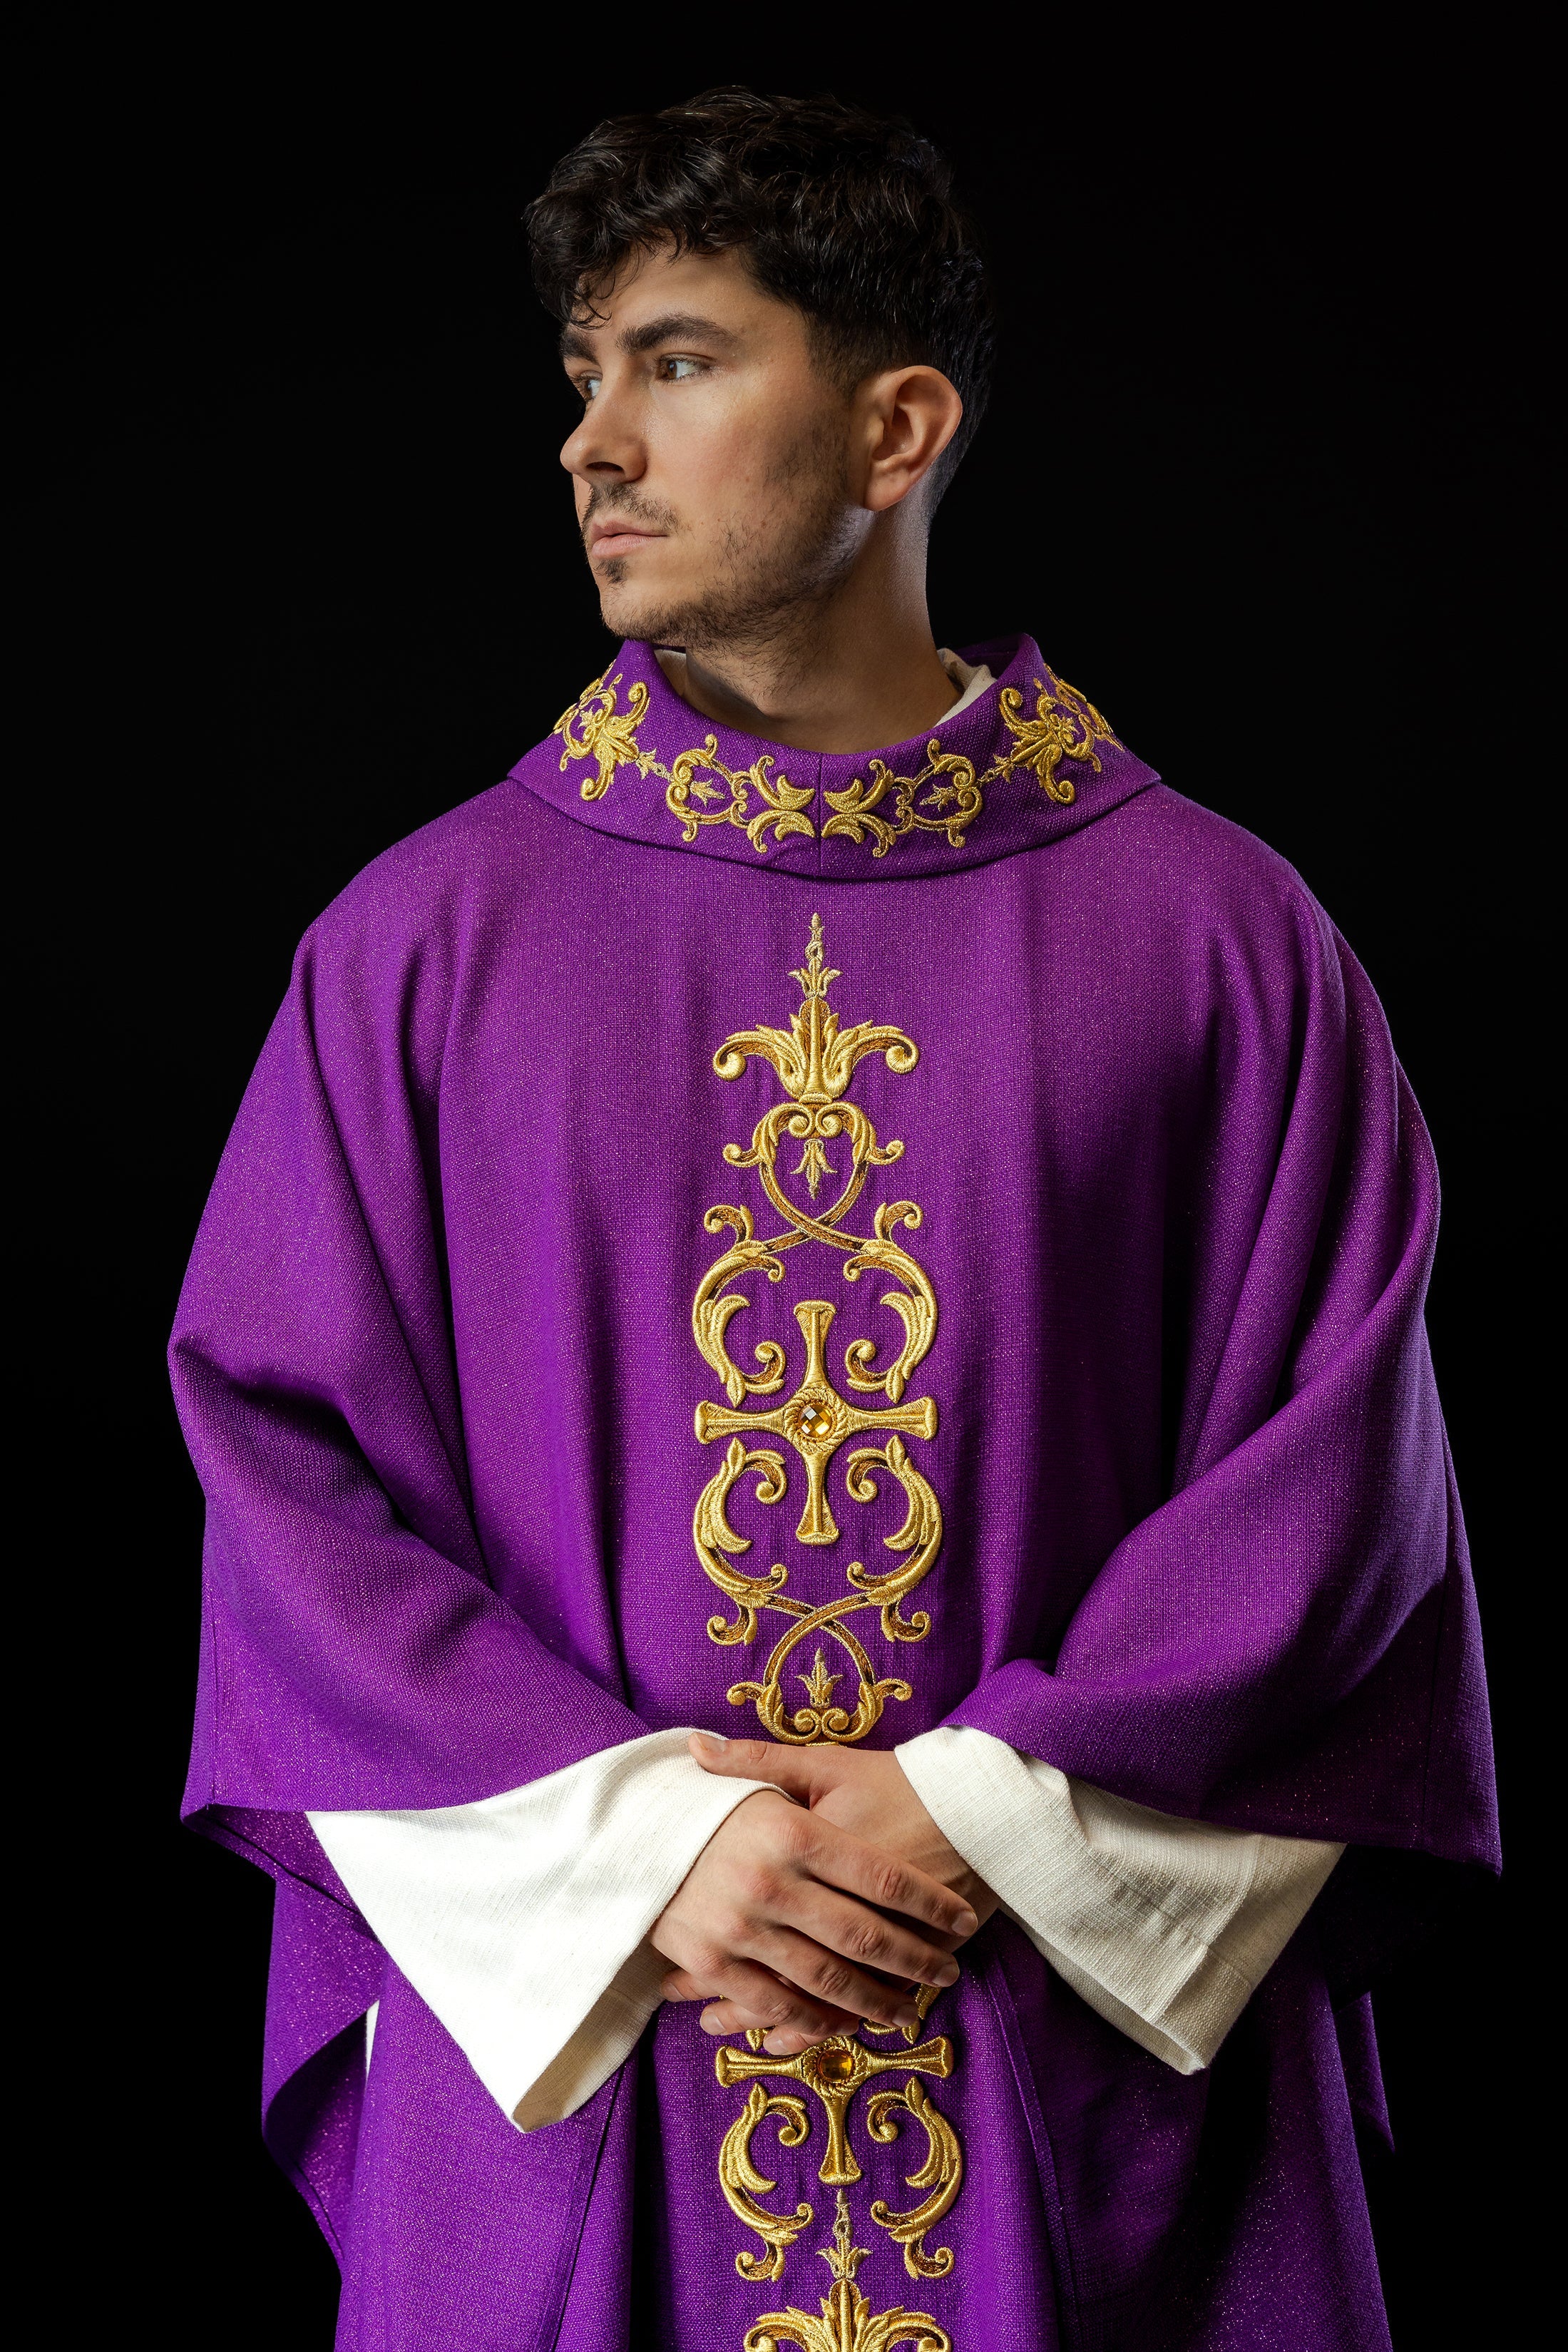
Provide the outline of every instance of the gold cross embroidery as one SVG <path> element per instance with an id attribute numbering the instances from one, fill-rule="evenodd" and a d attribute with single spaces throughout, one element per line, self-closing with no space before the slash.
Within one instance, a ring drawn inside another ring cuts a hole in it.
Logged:
<path id="1" fill-rule="evenodd" d="M 726 1694 L 733 1706 L 754 1702 L 763 1727 L 785 1742 L 857 1741 L 880 1719 L 886 1699 L 907 1700 L 912 1686 L 899 1675 L 879 1675 L 847 1619 L 875 1607 L 887 1642 L 917 1643 L 931 1631 L 926 1612 L 902 1615 L 900 1602 L 926 1577 L 942 1542 L 942 1513 L 935 1490 L 909 1455 L 905 1436 L 931 1439 L 938 1427 L 934 1398 L 905 1399 L 908 1383 L 936 1334 L 936 1298 L 924 1267 L 894 1234 L 921 1225 L 921 1208 L 908 1199 L 883 1202 L 866 1234 L 843 1225 L 873 1171 L 902 1157 L 903 1142 L 880 1143 L 873 1121 L 845 1095 L 859 1064 L 874 1054 L 896 1075 L 908 1075 L 919 1059 L 915 1043 L 894 1024 L 866 1020 L 843 1028 L 828 995 L 840 973 L 827 963 L 820 918 L 813 916 L 804 964 L 792 972 L 803 997 L 788 1031 L 763 1024 L 728 1035 L 713 1058 L 717 1076 L 735 1080 L 755 1056 L 775 1069 L 789 1098 L 762 1113 L 747 1146 L 725 1146 L 730 1165 L 755 1170 L 784 1230 L 759 1238 L 748 1206 L 716 1203 L 705 1217 L 709 1231 L 736 1236 L 702 1276 L 692 1307 L 696 1346 L 723 1382 L 728 1406 L 705 1400 L 695 1410 L 695 1435 L 704 1445 L 727 1437 L 724 1459 L 701 1491 L 693 1515 L 693 1540 L 705 1573 L 736 1607 L 734 1619 L 709 1618 L 709 1638 L 723 1644 L 750 1643 L 764 1609 L 794 1621 L 769 1655 L 761 1681 L 736 1682 Z M 737 1565 L 752 1542 L 727 1521 L 727 1499 L 744 1475 L 757 1477 L 756 1500 L 775 1505 L 787 1494 L 784 1454 L 754 1442 L 753 1433 L 785 1439 L 805 1467 L 805 1496 L 796 1533 L 804 1546 L 832 1546 L 841 1533 L 825 1489 L 829 1466 L 845 1441 L 861 1434 L 882 1442 L 854 1446 L 845 1461 L 844 1489 L 856 1503 L 874 1500 L 883 1474 L 902 1487 L 908 1506 L 903 1525 L 883 1538 L 900 1564 L 873 1571 L 859 1559 L 845 1564 L 849 1594 L 815 1607 L 784 1591 L 789 1570 L 781 1561 L 759 1575 Z M 740 1411 L 749 1397 L 775 1397 L 787 1383 L 787 1349 L 773 1339 L 757 1343 L 758 1371 L 747 1373 L 729 1352 L 727 1330 L 749 1300 L 730 1286 L 745 1276 L 781 1280 L 791 1250 L 820 1244 L 841 1258 L 844 1278 L 892 1277 L 880 1297 L 904 1325 L 903 1343 L 887 1362 L 871 1337 L 854 1339 L 843 1353 L 845 1388 L 869 1401 L 852 1404 L 827 1370 L 827 1340 L 837 1309 L 821 1297 L 799 1301 L 793 1311 L 806 1346 L 804 1370 L 786 1402 L 764 1411 Z M 837 1643 L 856 1672 L 856 1697 L 840 1706 L 820 1647 L 803 1683 L 808 1704 L 792 1707 L 784 1692 L 788 1661 L 820 1633 Z M 797 1171 L 814 1203 L 824 1177 L 839 1176 L 838 1198 L 819 1210 L 793 1197 L 778 1166 L 784 1142 L 803 1146 Z M 828 1151 L 836 1144 L 849 1150 L 836 1170 Z"/>
<path id="2" fill-rule="evenodd" d="M 763 1431 L 786 1439 L 800 1455 L 806 1470 L 807 1496 L 796 1533 L 803 1545 L 829 1545 L 841 1534 L 826 1497 L 825 1481 L 828 1465 L 846 1438 L 868 1431 L 879 1433 L 906 1433 L 930 1440 L 937 1427 L 936 1406 L 929 1396 L 891 1409 L 869 1410 L 852 1404 L 837 1391 L 825 1365 L 825 1342 L 837 1308 L 829 1301 L 804 1300 L 793 1311 L 806 1344 L 806 1364 L 800 1385 L 783 1406 L 768 1412 L 738 1412 L 705 1401 L 696 1407 L 695 1433 L 705 1445 L 719 1436 Z"/>
<path id="3" fill-rule="evenodd" d="M 852 2185 L 863 2177 L 847 2141 L 847 2110 L 856 2092 L 875 2076 L 894 2070 L 946 2077 L 953 2067 L 952 2045 L 946 2035 L 936 2036 L 915 2048 L 883 2053 L 867 2051 L 853 2034 L 839 2034 L 789 2059 L 725 2045 L 715 2054 L 718 2081 L 727 2087 L 742 2080 L 759 2075 L 784 2076 L 801 2083 L 817 2095 L 827 2118 L 828 2146 L 818 2179 L 828 2186 Z"/>

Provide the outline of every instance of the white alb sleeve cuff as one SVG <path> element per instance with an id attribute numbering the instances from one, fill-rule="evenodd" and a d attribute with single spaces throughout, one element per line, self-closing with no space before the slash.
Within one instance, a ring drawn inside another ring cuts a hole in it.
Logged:
<path id="1" fill-rule="evenodd" d="M 894 1751 L 919 1798 L 947 1839 L 1059 1973 L 1099 2014 L 1181 2074 L 1196 2073 L 1210 2063 L 1231 2026 L 1301 1921 L 1344 1849 L 1336 1843 L 1260 1834 L 1164 1814 L 1106 1793 L 972 1727 L 943 1727 L 900 1746 Z"/>
<path id="2" fill-rule="evenodd" d="M 727 1813 L 766 1783 L 709 1775 L 690 1757 L 685 1728 L 636 1738 L 507 1793 L 453 1808 L 405 1812 L 310 1812 L 306 1816 L 336 1871 L 388 1954 L 461 2048 L 487 2091 L 523 2130 L 557 2121 L 581 2106 L 628 2056 L 659 2003 L 666 1964 L 645 1941 L 650 1930 Z"/>

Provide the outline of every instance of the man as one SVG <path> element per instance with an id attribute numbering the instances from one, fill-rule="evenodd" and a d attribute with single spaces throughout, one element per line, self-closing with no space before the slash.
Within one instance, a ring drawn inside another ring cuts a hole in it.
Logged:
<path id="1" fill-rule="evenodd" d="M 277 1878 L 267 2131 L 343 2263 L 340 2346 L 845 2352 L 1387 2345 L 1352 2121 L 1382 2111 L 1365 1987 L 1416 1871 L 1495 1856 L 1479 1643 L 1420 1317 L 1437 1210 L 1429 1148 L 1365 979 L 1297 878 L 1261 845 L 1166 789 L 1026 637 L 939 652 L 924 597 L 930 514 L 984 408 L 990 337 L 982 272 L 935 152 L 897 123 L 731 90 L 602 126 L 559 166 L 529 226 L 580 416 L 562 453 L 615 654 L 507 782 L 377 860 L 311 931 L 218 1178 L 180 1313 L 174 1372 L 210 1507 L 206 1636 L 190 1814 Z"/>

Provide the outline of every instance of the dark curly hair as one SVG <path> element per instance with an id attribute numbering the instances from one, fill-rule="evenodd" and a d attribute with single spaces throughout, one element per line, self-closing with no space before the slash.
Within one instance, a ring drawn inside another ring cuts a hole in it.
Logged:
<path id="1" fill-rule="evenodd" d="M 820 364 L 846 391 L 879 369 L 920 362 L 940 369 L 964 401 L 964 418 L 936 472 L 944 488 L 985 411 L 992 361 L 994 326 L 984 267 L 970 226 L 953 202 L 948 162 L 908 124 L 824 96 L 808 100 L 761 97 L 739 86 L 713 89 L 658 113 L 623 115 L 605 120 L 562 159 L 527 215 L 536 286 L 547 309 L 564 323 L 596 317 L 591 296 L 630 254 L 670 241 L 676 251 L 708 253 L 742 246 L 758 282 L 806 316 Z"/>

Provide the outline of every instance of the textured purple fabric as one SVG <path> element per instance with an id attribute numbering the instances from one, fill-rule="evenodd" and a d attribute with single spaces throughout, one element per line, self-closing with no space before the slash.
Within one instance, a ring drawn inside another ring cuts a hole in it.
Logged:
<path id="1" fill-rule="evenodd" d="M 918 1596 L 933 1631 L 877 1666 L 909 1678 L 870 1744 L 966 1722 L 1134 1800 L 1178 1813 L 1376 1849 L 1340 1907 L 1376 1905 L 1380 1853 L 1494 1861 L 1490 1750 L 1474 1607 L 1421 1319 L 1437 1206 L 1429 1145 L 1366 980 L 1299 879 L 1260 844 L 1174 793 L 1113 740 L 1059 763 L 1055 800 L 1027 765 L 991 783 L 957 844 L 944 831 L 824 833 L 870 761 L 809 756 L 710 730 L 633 646 L 605 674 L 633 729 L 605 785 L 558 732 L 497 787 L 378 859 L 314 927 L 237 1123 L 199 1238 L 174 1339 L 174 1380 L 210 1509 L 201 1696 L 187 1812 L 280 1879 L 268 2067 L 268 2133 L 345 2259 L 343 2347 L 733 2352 L 765 2309 L 821 2295 L 831 2204 L 805 2150 L 757 2140 L 779 2204 L 818 2208 L 779 2288 L 742 2281 L 715 2155 L 737 2106 L 691 2011 L 663 2011 L 637 2061 L 576 2117 L 521 2139 L 372 1942 L 300 1818 L 306 1808 L 442 1806 L 497 1793 L 643 1731 L 688 1721 L 746 1730 L 723 1695 L 767 1650 L 715 1646 L 690 1525 L 714 1454 L 693 1436 L 693 1408 L 720 1391 L 692 1343 L 692 1294 L 716 1251 L 707 1208 L 760 1195 L 722 1156 L 782 1094 L 766 1062 L 721 1081 L 712 1055 L 732 1031 L 789 1023 L 812 916 L 821 914 L 841 1020 L 896 1023 L 920 1048 L 913 1071 L 862 1061 L 849 1094 L 904 1151 L 862 1206 L 914 1199 L 940 1322 L 915 1388 L 937 1401 L 937 1436 L 914 1444 L 946 1512 L 944 1548 Z M 960 2056 L 940 2099 L 968 2150 L 949 2276 L 911 2283 L 880 2231 L 859 2281 L 873 2302 L 926 2308 L 964 2352 L 1022 2346 L 1370 2352 L 1386 2342 L 1349 2117 L 1376 2075 L 1364 2021 L 1334 2014 L 1314 1916 L 1205 2077 L 1179 2078 L 1087 2011 L 1005 1921 L 988 1929 L 933 2019 Z M 842 1299 L 835 1340 L 902 1338 L 894 1315 L 815 1245 L 780 1284 L 747 1279 L 730 1348 L 801 1344 L 790 1309 L 810 1285 Z M 679 821 L 660 774 L 709 739 L 730 771 L 808 794 L 809 835 Z M 730 1518 L 812 1601 L 842 1592 L 844 1558 L 886 1562 L 891 1504 L 832 1493 L 843 1541 L 810 1553 L 741 1486 Z M 982 772 L 1017 743 L 992 689 L 951 724 L 880 755 L 895 776 L 917 773 L 933 739 Z M 1050 675 L 1028 639 L 979 648 L 1031 716 Z M 868 2182 L 903 2204 L 906 2147 L 864 2145 Z M 382 1992 L 375 2065 L 361 2109 L 357 2017 Z"/>

